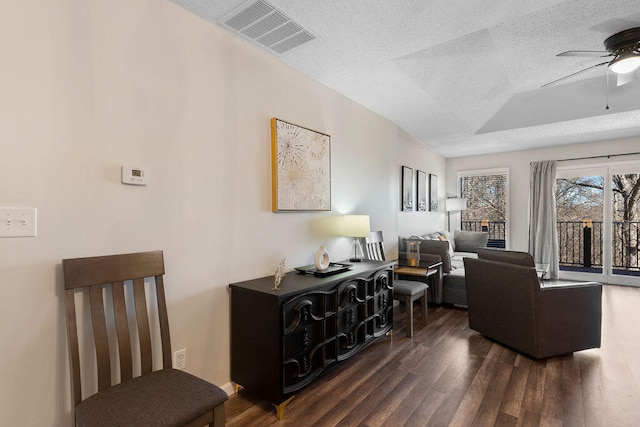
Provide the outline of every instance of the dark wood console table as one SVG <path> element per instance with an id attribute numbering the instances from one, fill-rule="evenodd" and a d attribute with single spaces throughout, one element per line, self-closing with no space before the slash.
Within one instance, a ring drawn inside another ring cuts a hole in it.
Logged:
<path id="1" fill-rule="evenodd" d="M 321 278 L 296 272 L 287 273 L 280 285 L 280 291 L 273 290 L 274 276 L 230 284 L 231 292 L 231 379 L 238 385 L 265 398 L 275 405 L 278 418 L 282 419 L 285 405 L 293 398 L 294 393 L 306 386 L 330 367 L 356 354 L 376 339 L 391 331 L 393 324 L 393 263 L 382 261 L 365 261 L 357 263 L 348 271 Z"/>

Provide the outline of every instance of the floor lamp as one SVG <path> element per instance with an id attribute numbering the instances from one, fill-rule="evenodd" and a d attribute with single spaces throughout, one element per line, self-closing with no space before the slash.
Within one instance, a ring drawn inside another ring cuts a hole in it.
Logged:
<path id="1" fill-rule="evenodd" d="M 450 216 L 451 212 L 458 212 L 463 211 L 467 209 L 467 199 L 463 198 L 457 198 L 453 197 L 455 198 L 450 198 L 446 199 L 445 209 L 446 209 L 448 216 L 448 231 L 451 231 L 450 222 Z"/>

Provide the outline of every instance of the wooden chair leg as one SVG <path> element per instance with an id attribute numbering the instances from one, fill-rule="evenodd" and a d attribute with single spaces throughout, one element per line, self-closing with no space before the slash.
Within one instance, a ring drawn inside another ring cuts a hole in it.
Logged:
<path id="1" fill-rule="evenodd" d="M 406 309 L 407 325 L 408 323 L 407 336 L 412 338 L 413 334 L 413 302 L 411 296 L 407 296 L 405 302 Z"/>
<path id="2" fill-rule="evenodd" d="M 222 404 L 221 404 L 214 408 L 214 421 L 212 425 L 216 427 L 220 426 L 224 426 L 226 422 L 225 410 L 225 406 L 223 402 Z"/>
<path id="3" fill-rule="evenodd" d="M 422 296 L 421 302 L 423 309 L 423 320 L 426 325 L 428 313 L 428 306 L 427 302 L 428 298 L 427 292 L 428 294 L 428 288 L 427 288 L 424 293 L 423 298 Z"/>

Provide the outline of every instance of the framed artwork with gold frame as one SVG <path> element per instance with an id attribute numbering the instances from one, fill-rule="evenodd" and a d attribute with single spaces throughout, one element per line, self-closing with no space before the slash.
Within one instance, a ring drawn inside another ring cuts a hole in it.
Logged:
<path id="1" fill-rule="evenodd" d="M 331 211 L 331 143 L 329 135 L 293 124 L 276 118 L 271 118 L 272 162 L 272 212 L 292 212 Z"/>

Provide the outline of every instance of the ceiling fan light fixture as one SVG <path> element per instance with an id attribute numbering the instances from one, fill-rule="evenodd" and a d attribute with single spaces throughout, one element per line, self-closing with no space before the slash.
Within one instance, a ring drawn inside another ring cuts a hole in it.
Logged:
<path id="1" fill-rule="evenodd" d="M 640 67 L 640 55 L 637 51 L 631 50 L 625 50 L 618 55 L 615 59 L 610 62 L 609 67 L 612 71 L 618 74 L 625 74 L 633 71 Z"/>

